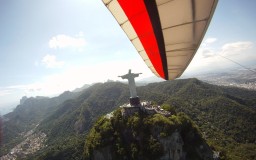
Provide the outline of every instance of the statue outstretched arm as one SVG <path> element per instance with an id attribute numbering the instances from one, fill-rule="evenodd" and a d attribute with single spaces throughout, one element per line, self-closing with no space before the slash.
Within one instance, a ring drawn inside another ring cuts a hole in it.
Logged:
<path id="1" fill-rule="evenodd" d="M 120 77 L 123 79 L 127 79 L 127 76 L 125 75 L 121 76 L 117 76 Z"/>

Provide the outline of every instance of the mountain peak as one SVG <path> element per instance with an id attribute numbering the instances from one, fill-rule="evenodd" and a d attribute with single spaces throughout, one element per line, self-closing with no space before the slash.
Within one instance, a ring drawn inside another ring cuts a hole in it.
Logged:
<path id="1" fill-rule="evenodd" d="M 85 156 L 89 159 L 163 159 L 183 159 L 187 158 L 208 159 L 212 159 L 212 151 L 202 138 L 200 133 L 195 125 L 186 115 L 182 113 L 165 116 L 159 113 L 149 114 L 140 110 L 136 113 L 128 116 L 130 117 L 124 116 L 123 109 L 124 108 L 115 110 L 112 117 L 102 117 L 97 120 L 88 135 L 86 141 Z"/>

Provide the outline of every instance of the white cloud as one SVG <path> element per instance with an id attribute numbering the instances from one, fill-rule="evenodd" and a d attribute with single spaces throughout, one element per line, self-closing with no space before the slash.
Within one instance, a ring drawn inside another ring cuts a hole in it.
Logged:
<path id="1" fill-rule="evenodd" d="M 213 43 L 218 39 L 216 38 L 208 38 L 204 41 L 206 44 L 210 44 Z"/>
<path id="2" fill-rule="evenodd" d="M 238 41 L 240 42 L 228 43 L 222 46 L 222 50 L 220 54 L 228 56 L 228 55 L 243 54 L 241 51 L 244 51 L 252 48 L 253 47 L 253 43 L 249 41 Z"/>
<path id="3" fill-rule="evenodd" d="M 211 44 L 210 43 L 206 45 L 200 47 L 188 68 L 187 67 L 186 73 L 192 73 L 209 72 L 219 70 L 223 70 L 223 72 L 226 68 L 233 67 L 237 66 L 238 65 L 222 57 L 223 56 L 233 60 L 246 66 L 247 62 L 251 62 L 250 63 L 256 59 L 255 51 L 251 50 L 253 49 L 253 42 L 247 41 L 238 41 L 240 42 L 236 42 L 228 43 L 224 44 L 218 48 L 211 48 Z"/>
<path id="4" fill-rule="evenodd" d="M 11 94 L 12 93 L 11 90 L 0 90 L 0 97 Z"/>
<path id="5" fill-rule="evenodd" d="M 202 56 L 204 58 L 209 58 L 217 55 L 216 54 L 213 50 L 206 48 L 204 48 L 199 51 L 199 52 Z"/>
<path id="6" fill-rule="evenodd" d="M 117 76 L 119 76 L 127 73 L 129 69 L 132 69 L 132 72 L 139 73 L 143 73 L 137 80 L 147 77 L 153 76 L 153 74 L 150 70 L 141 59 L 136 59 L 138 60 L 113 61 L 105 63 L 96 64 L 92 66 L 74 66 L 65 71 L 61 73 L 46 76 L 42 79 L 36 83 L 29 84 L 25 85 L 10 86 L 9 88 L 23 90 L 23 93 L 27 96 L 38 96 L 36 95 L 44 96 L 48 96 L 57 95 L 65 91 L 69 90 L 73 90 L 84 85 L 85 84 L 89 84 L 97 82 L 104 82 L 109 79 L 114 80 L 118 80 L 122 81 L 123 80 Z"/>
<path id="7" fill-rule="evenodd" d="M 8 89 L 25 89 L 26 87 L 26 85 L 15 85 L 6 87 Z"/>
<path id="8" fill-rule="evenodd" d="M 92 64 L 94 65 L 86 64 L 78 66 L 73 66 L 70 68 L 57 74 L 49 75 L 45 77 L 36 83 L 24 85 L 11 86 L 5 90 L 13 88 L 14 90 L 16 88 L 24 93 L 28 96 L 34 96 L 38 95 L 43 96 L 56 95 L 61 93 L 67 90 L 72 90 L 85 84 L 90 84 L 96 82 L 103 82 L 109 79 L 116 80 L 123 80 L 117 76 L 119 76 L 127 73 L 128 69 L 132 69 L 133 72 L 138 73 L 144 73 L 135 80 L 143 78 L 148 77 L 153 75 L 150 70 L 145 64 L 143 60 L 138 56 L 138 59 L 134 60 L 114 60 L 102 63 Z M 228 65 L 234 65 L 221 57 L 216 55 L 221 53 L 223 50 L 227 51 L 231 50 L 242 51 L 245 53 L 249 54 L 246 49 L 252 48 L 252 42 L 236 42 L 234 43 L 228 43 L 221 46 L 217 49 L 212 49 L 210 44 L 205 47 L 200 47 L 200 48 L 188 68 L 187 72 L 194 72 L 198 73 L 202 71 L 210 71 L 220 69 L 224 69 Z M 49 67 L 54 67 L 61 66 L 65 63 L 57 61 L 55 55 L 46 55 L 42 61 L 45 65 Z M 246 55 L 242 57 L 248 58 Z M 117 52 L 118 55 L 122 52 Z"/>
<path id="9" fill-rule="evenodd" d="M 238 41 L 240 42 L 236 42 L 228 43 L 224 44 L 220 49 L 221 50 L 214 49 L 209 47 L 210 45 L 208 44 L 207 46 L 203 46 L 199 49 L 197 54 L 200 54 L 201 56 L 201 58 L 207 58 L 212 57 L 220 55 L 219 54 L 223 56 L 232 56 L 241 54 L 246 55 L 241 51 L 246 51 L 252 48 L 253 47 L 253 43 L 249 41 Z"/>
<path id="10" fill-rule="evenodd" d="M 64 61 L 58 61 L 56 60 L 56 56 L 47 54 L 44 58 L 43 56 L 42 63 L 42 64 L 46 66 L 48 68 L 59 68 L 63 66 L 64 65 Z"/>
<path id="11" fill-rule="evenodd" d="M 136 60 L 134 61 L 114 61 L 106 63 L 103 63 L 91 66 L 77 66 L 70 68 L 64 72 L 62 73 L 49 76 L 46 78 L 44 84 L 45 86 L 40 88 L 47 89 L 49 94 L 50 93 L 57 93 L 62 92 L 66 90 L 72 90 L 83 85 L 87 83 L 88 84 L 98 82 L 103 82 L 109 80 L 107 79 L 116 80 L 123 80 L 117 76 L 122 75 L 129 71 L 127 70 L 131 68 L 133 72 L 143 73 L 140 77 L 140 78 L 145 77 L 152 75 L 151 71 L 145 65 L 142 60 Z M 138 65 L 133 65 L 136 64 Z"/>
<path id="12" fill-rule="evenodd" d="M 83 36 L 84 36 L 83 32 L 79 32 L 78 37 L 73 37 L 66 35 L 62 34 L 52 37 L 49 42 L 49 47 L 54 49 L 61 48 L 59 49 L 64 48 L 69 48 L 67 47 L 76 48 L 81 48 L 85 46 L 86 44 L 85 40 Z"/>

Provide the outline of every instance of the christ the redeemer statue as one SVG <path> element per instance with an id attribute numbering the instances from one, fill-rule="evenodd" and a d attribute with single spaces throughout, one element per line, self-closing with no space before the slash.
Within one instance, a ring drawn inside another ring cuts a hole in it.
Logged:
<path id="1" fill-rule="evenodd" d="M 128 79 L 130 94 L 130 101 L 131 105 L 137 105 L 138 102 L 139 104 L 139 99 L 137 95 L 135 81 L 134 79 L 140 75 L 138 74 L 143 74 L 141 73 L 131 73 L 131 68 L 128 73 L 129 74 L 126 74 L 118 77 L 121 77 L 123 79 Z"/>

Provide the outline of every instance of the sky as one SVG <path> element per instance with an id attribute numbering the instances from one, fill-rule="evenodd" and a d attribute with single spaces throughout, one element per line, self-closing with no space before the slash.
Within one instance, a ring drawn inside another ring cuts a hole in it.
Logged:
<path id="1" fill-rule="evenodd" d="M 22 96 L 52 96 L 57 95 L 67 90 L 71 91 L 86 84 L 98 82 L 104 82 L 109 79 L 114 80 L 122 80 L 117 76 L 125 74 L 130 69 L 136 73 L 143 73 L 137 80 L 149 77 L 154 76 L 145 64 L 129 40 L 112 15 L 100 0 L 0 0 L 0 110 L 7 106 L 15 107 Z M 219 0 L 216 10 L 206 34 L 201 45 L 194 58 L 182 76 L 188 77 L 200 73 L 212 73 L 218 71 L 227 71 L 239 67 L 221 56 L 227 57 L 245 66 L 250 67 L 256 66 L 256 1 L 254 0 L 234 0 L 230 1 L 226 0 Z"/>

